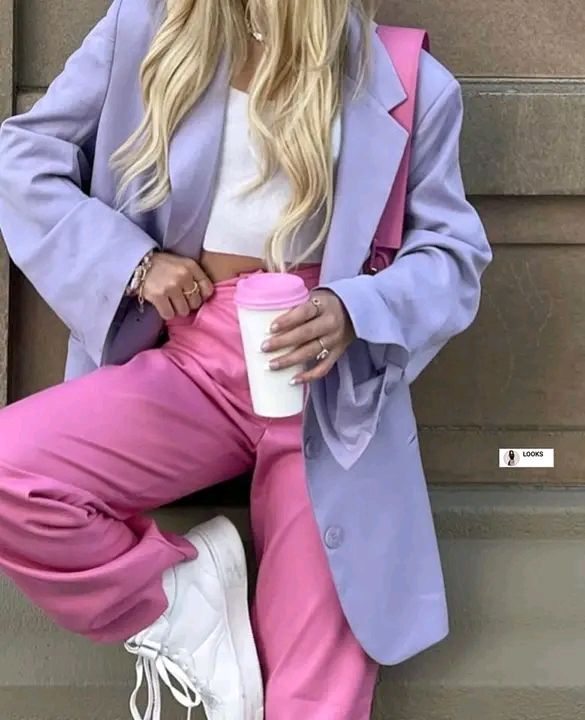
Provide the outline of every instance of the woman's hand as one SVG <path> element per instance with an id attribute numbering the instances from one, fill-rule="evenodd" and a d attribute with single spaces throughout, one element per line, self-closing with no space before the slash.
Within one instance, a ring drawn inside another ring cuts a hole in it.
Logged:
<path id="1" fill-rule="evenodd" d="M 143 291 L 143 295 L 146 300 L 154 305 L 163 320 L 169 320 L 177 315 L 185 317 L 192 311 L 198 309 L 213 293 L 214 285 L 196 261 L 190 258 L 166 252 L 154 252 L 152 259 L 152 265 L 146 274 Z M 197 282 L 198 291 L 187 295 L 183 294 L 192 290 Z"/>
<path id="2" fill-rule="evenodd" d="M 262 351 L 274 351 L 287 347 L 295 347 L 292 351 L 270 361 L 270 368 L 275 369 L 285 368 L 295 364 L 315 360 L 324 347 L 329 353 L 326 358 L 319 361 L 316 366 L 295 376 L 294 381 L 297 383 L 314 381 L 325 376 L 356 336 L 352 323 L 341 300 L 331 290 L 319 290 L 312 293 L 310 300 L 279 316 L 271 326 L 271 331 L 276 332 L 273 336 L 262 344 Z M 313 303 L 314 299 L 318 300 L 318 306 Z"/>

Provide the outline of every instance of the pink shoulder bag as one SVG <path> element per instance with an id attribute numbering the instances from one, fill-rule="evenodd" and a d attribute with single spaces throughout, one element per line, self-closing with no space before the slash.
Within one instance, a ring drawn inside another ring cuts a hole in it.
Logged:
<path id="1" fill-rule="evenodd" d="M 408 131 L 409 135 L 400 166 L 387 203 L 373 240 L 371 253 L 363 268 L 364 273 L 372 274 L 390 265 L 402 243 L 408 178 L 419 66 L 422 49 L 429 50 L 430 46 L 427 31 L 420 29 L 379 25 L 377 31 L 389 54 L 406 93 L 406 99 L 391 112 L 392 117 Z"/>

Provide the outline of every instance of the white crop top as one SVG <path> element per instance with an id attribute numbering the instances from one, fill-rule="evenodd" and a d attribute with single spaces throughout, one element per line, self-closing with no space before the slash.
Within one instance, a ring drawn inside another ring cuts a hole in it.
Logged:
<path id="1" fill-rule="evenodd" d="M 210 216 L 203 243 L 203 248 L 211 251 L 263 258 L 266 241 L 276 226 L 283 210 L 290 200 L 291 187 L 285 173 L 280 169 L 268 183 L 251 194 L 240 197 L 236 196 L 245 184 L 258 176 L 259 166 L 249 134 L 248 115 L 247 117 L 249 94 L 230 86 L 223 140 L 216 187 Z M 319 214 L 304 223 L 295 240 L 295 255 L 306 248 L 316 236 L 324 220 L 324 207 Z M 339 156 L 341 133 L 339 114 L 332 129 L 334 164 Z M 321 262 L 323 245 L 303 261 L 308 263 Z M 292 261 L 292 248 L 288 247 L 284 257 L 286 261 Z"/>

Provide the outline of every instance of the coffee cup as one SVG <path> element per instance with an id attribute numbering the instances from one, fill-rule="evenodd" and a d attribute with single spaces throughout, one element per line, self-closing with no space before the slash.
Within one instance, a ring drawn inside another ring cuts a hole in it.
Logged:
<path id="1" fill-rule="evenodd" d="M 304 394 L 304 384 L 291 385 L 290 380 L 305 368 L 300 364 L 291 367 L 273 370 L 268 367 L 268 362 L 272 359 L 290 352 L 293 348 L 284 348 L 277 351 L 267 352 L 261 351 L 261 345 L 271 335 L 270 328 L 273 321 L 288 310 L 307 301 L 309 297 L 309 292 L 301 276 L 290 273 L 261 272 L 252 274 L 240 279 L 237 284 L 234 299 L 237 309 L 253 409 L 257 415 L 265 417 L 288 417 L 299 413 L 303 410 Z"/>

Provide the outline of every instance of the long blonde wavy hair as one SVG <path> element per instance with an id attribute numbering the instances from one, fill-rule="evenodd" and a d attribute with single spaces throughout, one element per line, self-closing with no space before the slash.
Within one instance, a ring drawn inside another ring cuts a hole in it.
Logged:
<path id="1" fill-rule="evenodd" d="M 139 126 L 110 157 L 111 168 L 120 172 L 115 203 L 121 208 L 124 190 L 139 176 L 144 175 L 135 197 L 139 211 L 148 211 L 161 205 L 170 191 L 168 168 L 169 143 L 175 128 L 210 84 L 224 48 L 228 53 L 231 78 L 243 69 L 247 57 L 249 37 L 246 26 L 246 15 L 265 37 L 265 49 L 250 86 L 248 108 L 251 131 L 262 152 L 259 177 L 245 188 L 245 194 L 261 186 L 281 167 L 291 183 L 292 196 L 276 227 L 266 242 L 264 259 L 269 270 L 285 271 L 285 250 L 305 221 L 325 207 L 324 220 L 318 234 L 306 249 L 295 256 L 292 265 L 298 265 L 325 241 L 331 219 L 333 204 L 334 170 L 332 154 L 332 125 L 341 104 L 350 12 L 356 11 L 361 31 L 360 55 L 358 62 L 357 89 L 361 86 L 370 67 L 370 23 L 375 14 L 377 0 L 150 0 L 163 3 L 163 17 L 139 71 L 145 114 Z"/>

